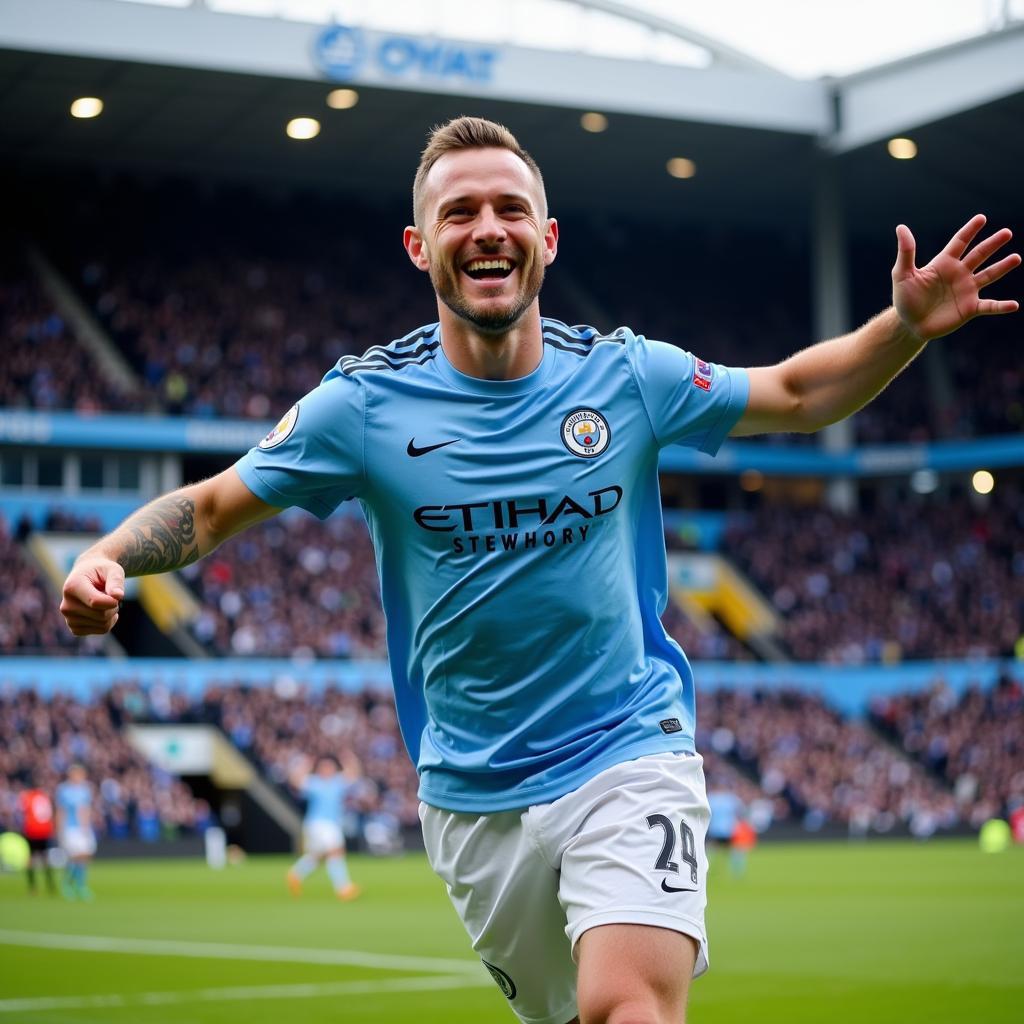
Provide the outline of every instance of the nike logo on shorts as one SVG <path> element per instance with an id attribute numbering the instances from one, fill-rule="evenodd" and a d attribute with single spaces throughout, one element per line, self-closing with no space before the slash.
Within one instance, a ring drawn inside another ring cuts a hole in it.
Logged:
<path id="1" fill-rule="evenodd" d="M 662 890 L 668 893 L 687 892 L 696 892 L 697 888 L 680 888 L 669 886 L 666 879 L 662 879 L 661 886 Z"/>
<path id="2" fill-rule="evenodd" d="M 457 442 L 462 439 L 457 438 L 432 445 L 418 448 L 415 444 L 415 438 L 411 438 L 408 444 L 407 453 L 410 457 L 419 457 L 441 448 Z"/>

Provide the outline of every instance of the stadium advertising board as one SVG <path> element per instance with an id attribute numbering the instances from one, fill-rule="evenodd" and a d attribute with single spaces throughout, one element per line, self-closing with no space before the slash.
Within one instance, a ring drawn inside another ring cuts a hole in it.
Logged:
<path id="1" fill-rule="evenodd" d="M 495 65 L 501 54 L 498 47 L 403 35 L 385 35 L 367 32 L 357 27 L 333 25 L 318 33 L 313 46 L 314 62 L 327 78 L 339 81 L 349 81 L 381 75 L 389 79 L 425 83 L 437 81 L 479 85 L 487 85 L 493 82 Z"/>

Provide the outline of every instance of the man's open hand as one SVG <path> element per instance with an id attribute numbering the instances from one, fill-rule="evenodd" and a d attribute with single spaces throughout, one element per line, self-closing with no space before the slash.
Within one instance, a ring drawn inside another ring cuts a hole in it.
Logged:
<path id="1" fill-rule="evenodd" d="M 979 298 L 980 290 L 998 280 L 1021 263 L 1021 256 L 1013 252 L 982 270 L 982 265 L 1010 240 L 1012 233 L 1008 228 L 1000 229 L 967 251 L 986 222 L 984 215 L 978 214 L 971 218 L 953 237 L 941 252 L 922 268 L 915 267 L 916 244 L 909 228 L 902 224 L 897 227 L 898 255 L 892 272 L 894 305 L 906 328 L 925 341 L 951 333 L 976 316 L 1007 314 L 1018 310 L 1018 301 Z"/>
<path id="2" fill-rule="evenodd" d="M 73 634 L 79 636 L 102 634 L 109 632 L 117 622 L 120 603 L 125 593 L 125 573 L 121 565 L 110 559 L 86 553 L 75 564 L 65 582 L 60 610 Z"/>

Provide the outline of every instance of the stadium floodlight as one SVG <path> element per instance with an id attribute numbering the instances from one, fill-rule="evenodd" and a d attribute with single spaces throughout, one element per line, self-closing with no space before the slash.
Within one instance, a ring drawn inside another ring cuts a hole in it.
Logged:
<path id="1" fill-rule="evenodd" d="M 909 160 L 915 158 L 918 152 L 917 145 L 911 139 L 903 137 L 891 138 L 887 144 L 887 149 L 889 153 L 894 159 L 901 160 Z"/>
<path id="2" fill-rule="evenodd" d="M 669 174 L 673 177 L 679 179 L 688 179 L 694 177 L 696 173 L 696 165 L 693 160 L 683 157 L 674 157 L 668 161 L 666 167 Z"/>
<path id="3" fill-rule="evenodd" d="M 580 119 L 581 126 L 586 132 L 597 133 L 604 132 L 608 126 L 608 118 L 604 115 L 598 112 L 585 112 Z"/>
<path id="4" fill-rule="evenodd" d="M 337 110 L 344 110 L 353 108 L 359 102 L 359 94 L 357 90 L 349 88 L 339 88 L 331 91 L 327 96 L 326 102 L 328 107 Z"/>
<path id="5" fill-rule="evenodd" d="M 993 474 L 986 470 L 977 470 L 972 477 L 972 486 L 977 493 L 984 495 L 991 493 L 994 488 L 995 483 Z"/>
<path id="6" fill-rule="evenodd" d="M 71 116 L 78 119 L 89 119 L 97 117 L 102 113 L 104 106 L 103 101 L 96 97 L 81 97 L 76 99 L 71 103 L 70 110 Z"/>
<path id="7" fill-rule="evenodd" d="M 306 117 L 297 117 L 289 121 L 286 126 L 286 133 L 290 138 L 298 140 L 308 140 L 314 138 L 320 133 L 321 127 L 320 122 L 314 118 Z"/>

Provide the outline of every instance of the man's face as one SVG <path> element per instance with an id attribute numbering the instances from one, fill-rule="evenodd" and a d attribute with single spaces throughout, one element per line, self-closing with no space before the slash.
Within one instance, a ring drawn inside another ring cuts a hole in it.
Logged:
<path id="1" fill-rule="evenodd" d="M 336 772 L 336 766 L 333 760 L 326 758 L 321 758 L 317 765 L 317 774 L 323 778 L 331 778 Z"/>
<path id="2" fill-rule="evenodd" d="M 542 186 L 524 162 L 507 149 L 490 148 L 461 150 L 444 155 L 432 166 L 424 184 L 419 228 L 406 228 L 405 243 L 411 259 L 420 269 L 428 271 L 437 295 L 453 312 L 485 333 L 500 334 L 513 326 L 532 305 L 541 288 L 546 266 L 553 261 L 557 248 L 557 223 L 547 217 Z"/>

